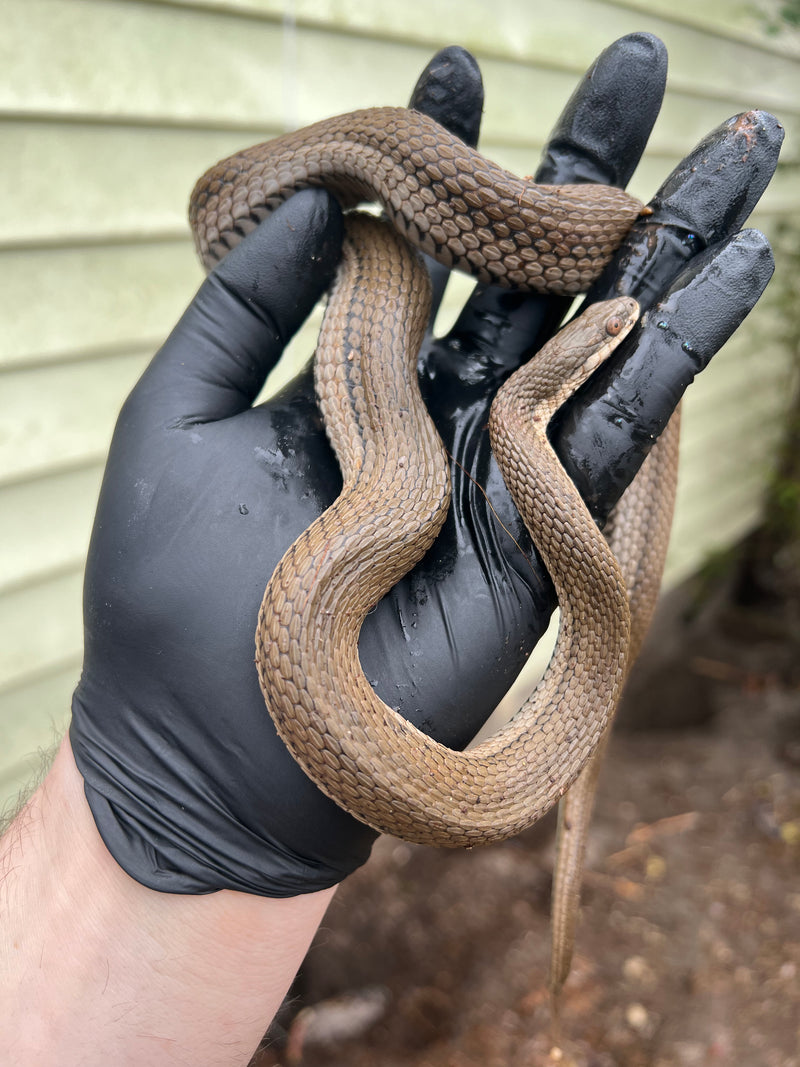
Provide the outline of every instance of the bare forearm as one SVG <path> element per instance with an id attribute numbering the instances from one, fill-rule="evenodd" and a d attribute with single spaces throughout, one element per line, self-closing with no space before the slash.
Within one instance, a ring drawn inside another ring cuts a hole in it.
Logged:
<path id="1" fill-rule="evenodd" d="M 2 970 L 0 977 L 0 1016 L 4 1021 L 7 1063 L 29 1067 L 50 1062 L 160 1066 L 195 1061 L 211 1066 L 246 1064 L 289 986 L 334 890 L 287 899 L 271 899 L 227 891 L 196 897 L 155 893 L 129 878 L 107 852 L 93 822 L 69 745 L 65 740 L 49 774 L 0 843 Z"/>

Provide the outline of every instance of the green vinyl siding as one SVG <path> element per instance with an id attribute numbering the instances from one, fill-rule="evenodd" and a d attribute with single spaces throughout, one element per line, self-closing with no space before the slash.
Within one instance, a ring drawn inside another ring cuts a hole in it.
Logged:
<path id="1" fill-rule="evenodd" d="M 752 222 L 771 234 L 779 225 L 798 231 L 797 185 L 800 52 L 796 35 L 768 33 L 777 5 L 709 0 L 562 0 L 410 0 L 394 5 L 364 0 L 0 0 L 2 77 L 0 83 L 0 423 L 0 797 L 11 795 L 30 773 L 33 753 L 65 723 L 81 659 L 80 593 L 83 562 L 105 454 L 115 415 L 130 386 L 179 315 L 201 278 L 186 224 L 186 202 L 194 180 L 211 162 L 244 145 L 337 112 L 377 104 L 403 104 L 429 55 L 444 44 L 461 43 L 478 55 L 488 90 L 482 142 L 485 152 L 521 174 L 533 171 L 550 127 L 581 73 L 600 50 L 621 34 L 645 29 L 662 37 L 670 52 L 670 79 L 664 108 L 631 189 L 645 200 L 680 157 L 707 131 L 736 112 L 758 106 L 776 112 L 788 132 L 781 170 Z M 779 305 L 769 296 L 690 393 L 686 406 L 679 503 L 668 578 L 673 583 L 757 522 L 763 489 L 793 382 Z M 313 349 L 313 322 L 293 347 L 295 362 Z M 291 373 L 291 357 L 275 373 L 276 382 Z M 442 316 L 455 314 L 455 294 Z"/>

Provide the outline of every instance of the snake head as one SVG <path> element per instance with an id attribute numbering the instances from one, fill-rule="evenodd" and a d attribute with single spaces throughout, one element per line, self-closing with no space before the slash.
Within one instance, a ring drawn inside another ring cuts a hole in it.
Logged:
<path id="1" fill-rule="evenodd" d="M 632 329 L 639 315 L 639 305 L 631 297 L 618 297 L 590 305 L 582 314 L 563 327 L 530 361 L 515 372 L 499 391 L 493 405 L 492 418 L 517 418 L 524 422 L 535 412 L 536 421 L 546 424 L 555 412 L 608 357 Z"/>
<path id="2" fill-rule="evenodd" d="M 618 345 L 629 333 L 639 316 L 639 305 L 632 297 L 619 297 L 592 305 L 573 323 L 564 328 L 558 337 L 575 327 L 574 341 L 576 359 L 580 359 L 581 342 L 586 348 L 586 356 L 578 370 L 578 374 L 583 374 L 583 380 L 608 358 Z"/>

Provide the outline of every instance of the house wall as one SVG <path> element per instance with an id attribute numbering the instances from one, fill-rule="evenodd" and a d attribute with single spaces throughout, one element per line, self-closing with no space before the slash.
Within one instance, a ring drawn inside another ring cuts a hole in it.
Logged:
<path id="1" fill-rule="evenodd" d="M 238 147 L 337 112 L 375 104 L 403 104 L 431 53 L 449 43 L 470 47 L 481 63 L 487 90 L 482 146 L 487 153 L 520 174 L 533 170 L 551 124 L 594 55 L 623 33 L 645 29 L 662 37 L 671 53 L 668 93 L 647 154 L 630 189 L 646 200 L 668 171 L 709 129 L 736 112 L 756 107 L 774 111 L 788 130 L 782 168 L 752 222 L 772 235 L 799 233 L 797 185 L 800 53 L 797 36 L 769 31 L 770 14 L 731 0 L 560 0 L 406 0 L 401 4 L 346 0 L 0 0 L 0 204 L 0 489 L 0 800 L 13 795 L 36 762 L 35 752 L 64 727 L 81 660 L 80 595 L 86 547 L 107 446 L 119 405 L 201 280 L 186 224 L 186 199 L 195 179 L 209 164 Z M 668 579 L 674 582 L 757 522 L 766 476 L 792 386 L 792 364 L 778 299 L 769 295 L 690 393 L 686 408 L 681 484 Z M 295 361 L 313 348 L 312 326 L 295 346 Z"/>

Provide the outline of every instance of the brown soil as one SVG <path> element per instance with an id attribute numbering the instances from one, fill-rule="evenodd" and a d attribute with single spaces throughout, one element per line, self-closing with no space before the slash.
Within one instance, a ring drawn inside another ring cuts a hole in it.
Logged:
<path id="1" fill-rule="evenodd" d="M 392 839 L 379 840 L 370 863 L 341 887 L 288 1005 L 255 1063 L 261 1067 L 552 1067 L 800 1067 L 800 622 L 795 601 L 743 613 L 723 597 L 691 618 L 689 589 L 666 602 L 630 686 L 603 774 L 588 859 L 583 912 L 573 970 L 562 997 L 560 1044 L 553 1037 L 545 985 L 548 956 L 548 907 L 553 858 L 552 820 L 504 845 L 453 853 L 413 847 Z"/>

